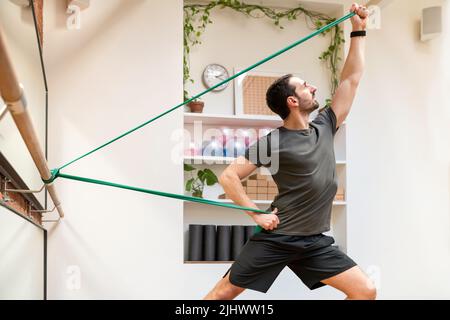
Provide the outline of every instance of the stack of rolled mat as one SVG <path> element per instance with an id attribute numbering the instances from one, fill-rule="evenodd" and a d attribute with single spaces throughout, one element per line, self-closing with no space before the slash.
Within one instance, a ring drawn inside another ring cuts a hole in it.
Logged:
<path id="1" fill-rule="evenodd" d="M 246 243 L 256 231 L 256 226 L 252 225 L 211 225 L 189 224 L 189 231 L 188 261 L 231 261 L 236 259 Z"/>

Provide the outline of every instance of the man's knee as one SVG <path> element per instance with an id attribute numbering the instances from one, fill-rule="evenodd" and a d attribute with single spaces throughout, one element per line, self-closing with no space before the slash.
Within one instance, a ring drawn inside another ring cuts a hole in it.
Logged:
<path id="1" fill-rule="evenodd" d="M 375 300 L 377 296 L 377 291 L 375 287 L 374 286 L 370 286 L 363 289 L 359 290 L 348 297 L 349 299 L 360 300 Z"/>
<path id="2" fill-rule="evenodd" d="M 238 296 L 242 291 L 241 290 L 237 290 L 233 288 L 227 287 L 228 288 L 223 288 L 219 289 L 215 292 L 216 296 L 216 299 L 221 300 L 231 300 Z"/>
<path id="3" fill-rule="evenodd" d="M 216 287 L 214 291 L 214 295 L 216 299 L 221 300 L 228 300 L 233 299 L 245 290 L 245 288 L 242 288 L 234 285 L 230 282 L 229 278 L 229 274 L 221 280 Z"/>
<path id="4" fill-rule="evenodd" d="M 366 290 L 365 295 L 366 296 L 368 300 L 375 300 L 377 296 L 377 291 L 375 287 L 371 287 Z"/>

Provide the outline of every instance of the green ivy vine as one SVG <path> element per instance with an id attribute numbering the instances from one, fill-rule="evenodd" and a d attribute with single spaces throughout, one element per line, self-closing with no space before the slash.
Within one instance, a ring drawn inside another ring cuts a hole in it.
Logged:
<path id="1" fill-rule="evenodd" d="M 295 20 L 303 16 L 308 27 L 313 30 L 318 29 L 336 20 L 336 19 L 321 13 L 308 10 L 301 6 L 284 10 L 278 10 L 261 5 L 253 4 L 247 4 L 242 1 L 236 0 L 215 0 L 208 3 L 199 4 L 193 3 L 188 3 L 184 5 L 184 56 L 183 60 L 184 74 L 184 83 L 190 82 L 194 82 L 190 75 L 189 56 L 192 47 L 201 43 L 200 39 L 202 34 L 205 32 L 207 25 L 214 22 L 210 19 L 210 14 L 212 10 L 217 8 L 221 9 L 228 8 L 252 18 L 261 18 L 265 17 L 272 20 L 275 26 L 283 30 L 282 21 L 286 19 L 289 21 Z M 339 26 L 335 26 L 320 35 L 324 36 L 330 33 L 330 44 L 326 51 L 322 52 L 319 59 L 324 62 L 330 73 L 330 77 L 331 95 L 335 93 L 339 82 L 338 65 L 340 60 L 339 53 L 342 43 L 344 43 L 343 32 Z M 189 97 L 188 92 L 184 88 L 184 97 L 186 101 Z M 330 104 L 330 99 L 327 99 L 326 103 Z"/>

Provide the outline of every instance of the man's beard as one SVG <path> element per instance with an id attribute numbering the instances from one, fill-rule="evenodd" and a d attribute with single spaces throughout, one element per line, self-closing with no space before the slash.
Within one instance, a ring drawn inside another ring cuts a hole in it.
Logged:
<path id="1" fill-rule="evenodd" d="M 318 101 L 317 100 L 313 100 L 312 111 L 310 112 L 317 110 L 320 106 Z"/>
<path id="2" fill-rule="evenodd" d="M 320 105 L 319 104 L 317 100 L 314 100 L 316 99 L 306 101 L 306 100 L 299 98 L 299 107 L 300 111 L 309 114 L 318 109 Z"/>

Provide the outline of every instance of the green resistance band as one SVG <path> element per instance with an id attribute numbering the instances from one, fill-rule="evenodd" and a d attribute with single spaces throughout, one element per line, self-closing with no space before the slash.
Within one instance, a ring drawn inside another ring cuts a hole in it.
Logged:
<path id="1" fill-rule="evenodd" d="M 124 189 L 167 197 L 194 202 L 248 211 L 259 213 L 269 213 L 269 212 L 252 208 L 238 206 L 233 204 L 229 204 L 198 198 L 146 189 L 119 184 L 110 182 L 75 176 L 60 173 L 60 170 L 103 148 L 141 128 L 154 121 L 200 97 L 220 86 L 230 81 L 289 50 L 310 39 L 330 29 L 344 21 L 352 17 L 356 14 L 352 12 L 344 16 L 319 29 L 307 36 L 297 41 L 262 60 L 256 63 L 228 78 L 204 91 L 181 103 L 169 109 L 157 116 L 126 132 L 90 151 L 80 156 L 58 168 L 51 170 L 52 176 L 47 180 L 43 179 L 44 183 L 52 183 L 57 177 L 102 185 Z M 256 233 L 262 230 L 261 226 L 257 226 Z"/>
<path id="2" fill-rule="evenodd" d="M 247 211 L 251 211 L 257 213 L 267 213 L 269 212 L 257 209 L 248 207 L 244 207 L 233 204 L 230 204 L 214 201 L 201 198 L 182 195 L 153 190 L 136 187 L 131 186 L 102 180 L 98 180 L 84 177 L 69 175 L 58 172 L 55 173 L 56 177 L 72 180 L 101 185 L 123 189 L 135 191 L 143 193 L 151 194 L 159 196 L 173 198 L 177 199 L 182 200 L 223 207 Z M 258 232 L 262 229 L 260 229 L 255 232 Z"/>
<path id="3" fill-rule="evenodd" d="M 311 34 L 304 38 L 297 41 L 283 49 L 254 64 L 247 68 L 228 78 L 204 91 L 181 103 L 171 108 L 157 116 L 126 132 L 109 141 L 94 149 L 80 156 L 58 168 L 60 170 L 89 155 L 97 151 L 122 138 L 135 131 L 160 118 L 167 114 L 192 101 L 202 96 L 220 86 L 236 78 L 245 73 L 270 60 L 306 41 L 321 33 L 322 33 L 344 21 L 354 16 L 356 14 L 352 12 L 345 16 L 317 30 Z"/>

